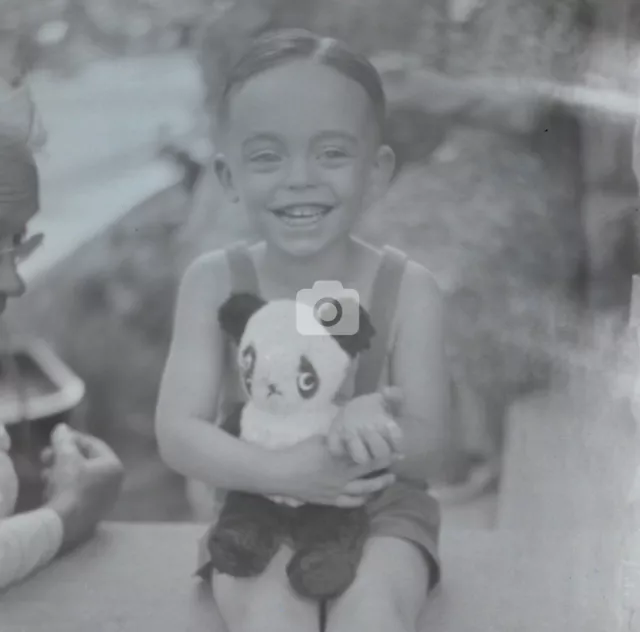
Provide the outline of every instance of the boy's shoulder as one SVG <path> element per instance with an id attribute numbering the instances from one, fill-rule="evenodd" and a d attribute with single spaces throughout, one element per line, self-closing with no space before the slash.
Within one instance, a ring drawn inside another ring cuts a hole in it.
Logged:
<path id="1" fill-rule="evenodd" d="M 183 283 L 190 282 L 211 280 L 211 275 L 225 271 L 227 268 L 227 262 L 225 250 L 218 249 L 201 254 L 197 257 L 187 266 L 183 276 Z"/>
<path id="2" fill-rule="evenodd" d="M 443 299 L 443 295 L 435 275 L 426 266 L 412 258 L 400 249 L 386 245 L 383 250 L 395 251 L 396 256 L 403 258 L 405 262 L 404 272 L 400 284 L 397 306 L 400 312 L 410 311 L 416 313 L 426 309 L 439 308 Z"/>
<path id="3" fill-rule="evenodd" d="M 200 255 L 189 264 L 183 274 L 180 286 L 180 294 L 181 300 L 197 300 L 201 302 L 207 299 L 213 302 L 220 302 L 230 292 L 230 278 L 226 253 L 225 249 L 217 249 Z"/>
<path id="4" fill-rule="evenodd" d="M 440 294 L 440 289 L 438 283 L 434 274 L 424 265 L 412 258 L 406 253 L 395 246 L 385 245 L 380 251 L 380 256 L 384 256 L 385 251 L 389 251 L 400 259 L 404 259 L 405 265 L 401 289 L 402 294 L 418 291 L 422 293 L 426 292 Z"/>

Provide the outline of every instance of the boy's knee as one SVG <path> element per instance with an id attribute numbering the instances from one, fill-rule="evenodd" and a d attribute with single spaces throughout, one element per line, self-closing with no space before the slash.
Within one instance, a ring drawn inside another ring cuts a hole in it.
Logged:
<path id="1" fill-rule="evenodd" d="M 314 632 L 317 628 L 317 606 L 294 595 L 289 586 L 284 567 L 290 556 L 279 552 L 265 572 L 258 577 L 249 579 L 236 579 L 226 575 L 214 574 L 212 581 L 214 599 L 221 617 L 224 621 L 229 632 L 281 632 L 292 628 L 299 632 Z"/>
<path id="2" fill-rule="evenodd" d="M 243 582 L 224 575 L 217 575 L 213 590 L 214 599 L 217 609 L 229 632 L 270 632 L 272 628 L 268 627 L 279 613 L 273 611 L 267 600 L 262 598 L 255 590 L 250 590 L 251 594 L 248 599 L 247 587 Z"/>
<path id="3" fill-rule="evenodd" d="M 370 632 L 417 632 L 417 617 L 413 609 L 407 607 L 405 600 L 394 594 L 378 595 L 370 593 L 355 593 L 349 593 L 330 610 L 328 621 L 328 632 L 350 632 L 354 630 L 366 630 Z"/>
<path id="4" fill-rule="evenodd" d="M 245 630 L 245 626 L 249 617 L 249 611 L 248 602 L 245 595 L 243 595 L 240 584 L 233 578 L 229 576 L 214 573 L 211 582 L 214 602 L 220 616 L 224 621 L 228 629 L 239 632 Z"/>

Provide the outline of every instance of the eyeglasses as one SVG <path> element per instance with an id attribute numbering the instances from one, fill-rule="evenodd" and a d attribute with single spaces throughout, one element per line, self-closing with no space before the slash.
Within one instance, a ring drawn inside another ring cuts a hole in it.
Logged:
<path id="1" fill-rule="evenodd" d="M 42 244 L 44 240 L 44 233 L 38 233 L 26 238 L 21 235 L 16 235 L 9 238 L 0 239 L 0 257 L 11 256 L 17 261 L 23 261 L 31 256 Z"/>

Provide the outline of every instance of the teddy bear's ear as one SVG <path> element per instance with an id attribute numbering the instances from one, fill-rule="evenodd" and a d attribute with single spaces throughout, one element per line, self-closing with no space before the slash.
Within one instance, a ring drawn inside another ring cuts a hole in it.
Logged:
<path id="1" fill-rule="evenodd" d="M 218 311 L 218 321 L 222 329 L 238 344 L 239 344 L 247 324 L 252 315 L 267 303 L 264 300 L 255 294 L 247 293 L 234 293 L 221 306 Z"/>
<path id="2" fill-rule="evenodd" d="M 368 312 L 360 305 L 358 305 L 359 317 L 359 326 L 357 331 L 353 334 L 333 334 L 333 338 L 337 341 L 340 346 L 349 356 L 353 358 L 363 351 L 370 347 L 371 341 L 376 332 L 371 322 Z"/>

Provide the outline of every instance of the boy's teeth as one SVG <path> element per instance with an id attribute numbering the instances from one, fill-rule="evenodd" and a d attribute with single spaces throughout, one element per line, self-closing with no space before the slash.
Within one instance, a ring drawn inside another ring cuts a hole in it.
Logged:
<path id="1" fill-rule="evenodd" d="M 300 207 L 292 208 L 285 210 L 285 215 L 293 217 L 309 217 L 314 216 L 321 213 L 324 210 L 320 207 Z"/>

